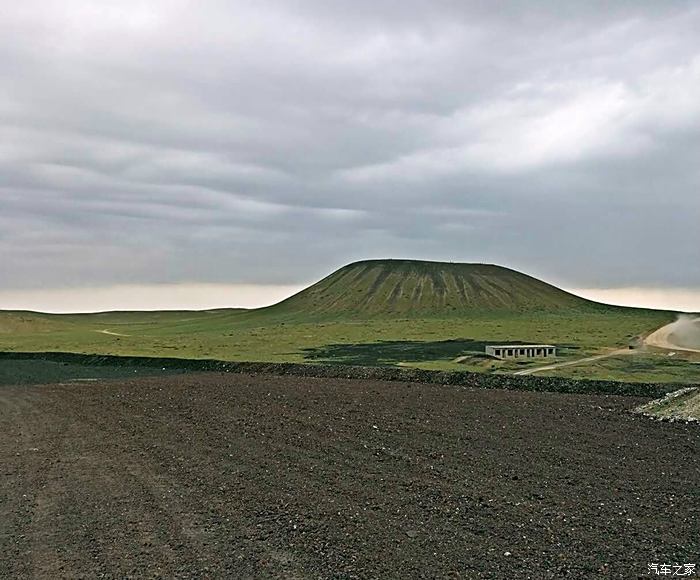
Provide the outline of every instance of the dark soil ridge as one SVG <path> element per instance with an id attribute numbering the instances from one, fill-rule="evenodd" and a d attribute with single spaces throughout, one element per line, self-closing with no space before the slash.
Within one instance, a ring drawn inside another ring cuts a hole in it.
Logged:
<path id="1" fill-rule="evenodd" d="M 0 360 L 37 360 L 91 366 L 116 366 L 121 365 L 168 370 L 177 370 L 307 377 L 322 378 L 397 381 L 520 391 L 614 395 L 657 398 L 690 385 L 671 383 L 632 383 L 612 381 L 533 376 L 496 375 L 462 371 L 437 371 L 411 368 L 292 363 L 238 362 L 209 359 L 188 359 L 169 357 L 123 356 L 54 352 L 7 352 L 0 352 Z"/>

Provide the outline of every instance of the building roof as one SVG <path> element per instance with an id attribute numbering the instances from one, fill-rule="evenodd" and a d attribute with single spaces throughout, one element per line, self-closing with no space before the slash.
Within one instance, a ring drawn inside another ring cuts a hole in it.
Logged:
<path id="1" fill-rule="evenodd" d="M 556 345 L 542 344 L 513 344 L 509 345 L 487 345 L 487 348 L 502 349 L 529 348 L 556 348 Z"/>

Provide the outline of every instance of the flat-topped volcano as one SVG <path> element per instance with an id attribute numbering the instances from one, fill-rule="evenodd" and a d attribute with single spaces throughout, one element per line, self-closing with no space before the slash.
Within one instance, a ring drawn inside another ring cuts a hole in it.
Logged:
<path id="1" fill-rule="evenodd" d="M 584 310 L 606 308 L 600 304 L 586 300 L 525 274 L 498 265 L 462 263 L 451 263 L 390 259 L 362 261 L 350 264 L 286 300 L 267 309 L 267 313 L 316 315 L 341 318 L 451 316 L 472 315 L 478 312 L 506 312 Z"/>

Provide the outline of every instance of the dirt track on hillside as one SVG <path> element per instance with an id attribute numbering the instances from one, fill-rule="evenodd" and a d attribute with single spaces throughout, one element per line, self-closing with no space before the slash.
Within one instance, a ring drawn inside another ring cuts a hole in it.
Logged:
<path id="1" fill-rule="evenodd" d="M 119 333 L 104 329 L 105 330 L 95 330 L 95 332 L 112 336 L 123 337 L 129 337 L 130 335 Z"/>
<path id="2" fill-rule="evenodd" d="M 178 577 L 183 578 L 633 578 L 647 575 L 647 562 L 700 563 L 700 430 L 696 426 L 657 423 L 625 412 L 643 400 L 634 398 L 476 390 L 435 385 L 289 377 L 208 374 L 82 384 L 0 388 L 0 578 Z"/>
<path id="3" fill-rule="evenodd" d="M 681 319 L 666 325 L 658 329 L 649 335 L 644 341 L 647 346 L 651 346 L 668 350 L 675 350 L 687 352 L 700 353 L 700 349 L 681 345 L 677 343 L 673 336 L 679 326 L 685 324 L 686 326 L 689 322 L 688 319 Z M 700 319 L 696 319 L 694 323 L 700 325 Z"/>

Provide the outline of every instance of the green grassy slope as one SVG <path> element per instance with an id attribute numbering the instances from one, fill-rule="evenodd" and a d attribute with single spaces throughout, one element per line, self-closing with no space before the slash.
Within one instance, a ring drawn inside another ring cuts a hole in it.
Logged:
<path id="1" fill-rule="evenodd" d="M 51 315 L 27 312 L 0 312 L 0 351 L 48 351 L 282 362 L 327 362 L 400 365 L 436 369 L 480 370 L 490 372 L 510 372 L 516 363 L 493 364 L 476 359 L 458 363 L 454 359 L 481 351 L 486 343 L 543 342 L 559 344 L 564 359 L 579 357 L 630 344 L 636 338 L 673 320 L 674 313 L 600 305 L 575 296 L 529 276 L 498 266 L 386 260 L 352 263 L 296 295 L 276 305 L 254 310 L 229 309 L 194 312 L 117 312 L 71 315 Z M 606 378 L 609 370 L 596 366 L 588 376 Z M 585 367 L 577 367 L 577 372 L 585 373 Z"/>
<path id="2" fill-rule="evenodd" d="M 516 271 L 495 265 L 429 262 L 406 260 L 374 260 L 354 263 L 344 267 L 317 283 L 284 301 L 259 312 L 269 315 L 355 319 L 407 317 L 440 317 L 469 316 L 475 313 L 592 310 L 600 310 L 601 305 L 573 295 L 546 283 Z"/>

